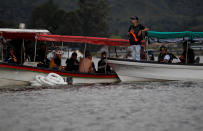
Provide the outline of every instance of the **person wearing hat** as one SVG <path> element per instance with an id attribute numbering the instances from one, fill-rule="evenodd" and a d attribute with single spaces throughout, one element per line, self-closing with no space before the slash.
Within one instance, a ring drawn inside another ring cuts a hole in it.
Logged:
<path id="1" fill-rule="evenodd" d="M 62 51 L 59 49 L 58 48 L 55 52 L 55 54 L 51 61 L 50 60 L 49 68 L 57 69 L 62 70 L 61 61 L 62 55 Z"/>
<path id="2" fill-rule="evenodd" d="M 158 62 L 161 63 L 169 63 L 171 58 L 169 54 L 167 52 L 167 48 L 165 46 L 161 46 L 160 49 L 160 53 L 158 57 Z"/>
<path id="3" fill-rule="evenodd" d="M 128 31 L 129 41 L 131 46 L 132 56 L 135 61 L 140 61 L 140 54 L 141 46 L 141 42 L 143 38 L 142 37 L 142 33 L 148 31 L 149 29 L 144 26 L 140 24 L 139 25 L 139 21 L 138 17 L 134 16 L 133 16 L 130 18 L 131 20 L 132 25 L 130 26 Z"/>

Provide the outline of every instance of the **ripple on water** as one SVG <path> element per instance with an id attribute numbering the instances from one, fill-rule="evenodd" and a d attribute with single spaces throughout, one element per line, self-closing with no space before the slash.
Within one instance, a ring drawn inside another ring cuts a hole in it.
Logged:
<path id="1" fill-rule="evenodd" d="M 144 131 L 148 130 L 153 131 L 172 131 L 176 130 L 183 131 L 203 131 L 203 82 L 183 82 L 173 81 L 171 82 L 151 82 L 107 84 L 85 85 L 81 85 L 62 87 L 46 87 L 38 88 L 28 87 L 19 89 L 2 91 L 0 93 L 0 130 L 18 130 L 25 131 L 30 130 L 65 131 L 80 130 L 85 131 L 96 130 L 101 131 L 105 130 L 114 131 L 121 131 L 126 130 L 133 131 L 135 130 Z"/>

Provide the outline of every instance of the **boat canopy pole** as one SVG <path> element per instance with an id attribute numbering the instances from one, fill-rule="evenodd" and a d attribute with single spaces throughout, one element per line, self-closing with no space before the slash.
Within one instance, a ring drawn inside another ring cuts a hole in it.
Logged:
<path id="1" fill-rule="evenodd" d="M 68 46 L 68 59 L 70 59 L 70 51 Z"/>
<path id="2" fill-rule="evenodd" d="M 63 41 L 62 40 L 62 49 L 64 45 Z"/>
<path id="3" fill-rule="evenodd" d="M 21 64 L 23 64 L 23 58 L 25 61 L 25 51 L 24 40 L 23 38 L 21 49 Z"/>
<path id="4" fill-rule="evenodd" d="M 3 60 L 3 50 L 4 46 L 2 41 L 0 41 L 1 43 L 2 56 L 2 62 Z"/>
<path id="5" fill-rule="evenodd" d="M 110 55 L 111 51 L 110 53 L 110 47 L 108 47 L 109 57 L 110 58 L 111 57 Z"/>
<path id="6" fill-rule="evenodd" d="M 115 53 L 117 58 L 118 58 L 117 49 L 115 46 Z"/>
<path id="7" fill-rule="evenodd" d="M 188 50 L 189 46 L 188 48 L 189 44 L 189 43 L 187 39 L 187 43 L 186 56 L 186 64 L 188 64 Z"/>
<path id="8" fill-rule="evenodd" d="M 151 60 L 149 58 L 149 54 L 148 50 L 149 46 L 149 39 L 147 35 L 145 39 L 146 39 L 145 51 L 146 49 L 147 53 L 147 61 Z"/>
<path id="9" fill-rule="evenodd" d="M 85 42 L 84 52 L 83 56 L 83 60 L 85 59 L 86 51 L 86 46 L 87 46 Z M 85 66 L 83 61 L 83 66 L 84 72 L 85 70 Z"/>
<path id="10" fill-rule="evenodd" d="M 34 62 L 36 62 L 36 58 L 37 46 L 37 39 L 35 39 L 35 47 L 34 58 Z"/>
<path id="11" fill-rule="evenodd" d="M 84 53 L 83 59 L 84 58 L 85 58 L 87 45 L 86 44 L 85 42 Z"/>
<path id="12" fill-rule="evenodd" d="M 25 50 L 25 40 L 23 38 L 23 48 L 24 60 L 24 62 L 26 57 Z"/>

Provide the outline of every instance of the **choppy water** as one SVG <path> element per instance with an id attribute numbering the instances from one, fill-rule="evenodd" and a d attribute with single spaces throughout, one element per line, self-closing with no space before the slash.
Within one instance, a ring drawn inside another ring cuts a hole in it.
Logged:
<path id="1" fill-rule="evenodd" d="M 203 131 L 203 82 L 150 82 L 148 83 L 114 84 L 112 85 L 89 85 L 66 87 L 55 89 L 42 89 L 19 91 L 0 91 L 0 130 L 3 131 L 77 131 L 153 131 Z"/>

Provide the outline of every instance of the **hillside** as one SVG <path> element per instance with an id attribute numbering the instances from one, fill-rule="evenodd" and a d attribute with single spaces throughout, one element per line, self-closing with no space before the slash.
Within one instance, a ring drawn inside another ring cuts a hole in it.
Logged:
<path id="1" fill-rule="evenodd" d="M 149 0 L 141 0 L 143 1 L 137 0 L 107 0 L 110 6 L 110 10 L 108 19 L 109 29 L 109 33 L 122 36 L 122 37 L 126 35 L 126 32 L 129 25 L 129 16 L 136 15 L 140 17 L 142 23 L 150 28 L 150 29 L 160 31 L 180 31 L 184 30 L 199 31 L 203 31 L 203 1 L 197 0 Z M 34 8 L 46 0 L 0 0 L 1 5 L 0 6 L 0 21 L 23 22 L 27 22 Z M 60 7 L 69 11 L 77 8 L 77 0 L 57 0 L 57 2 L 60 6 Z"/>

